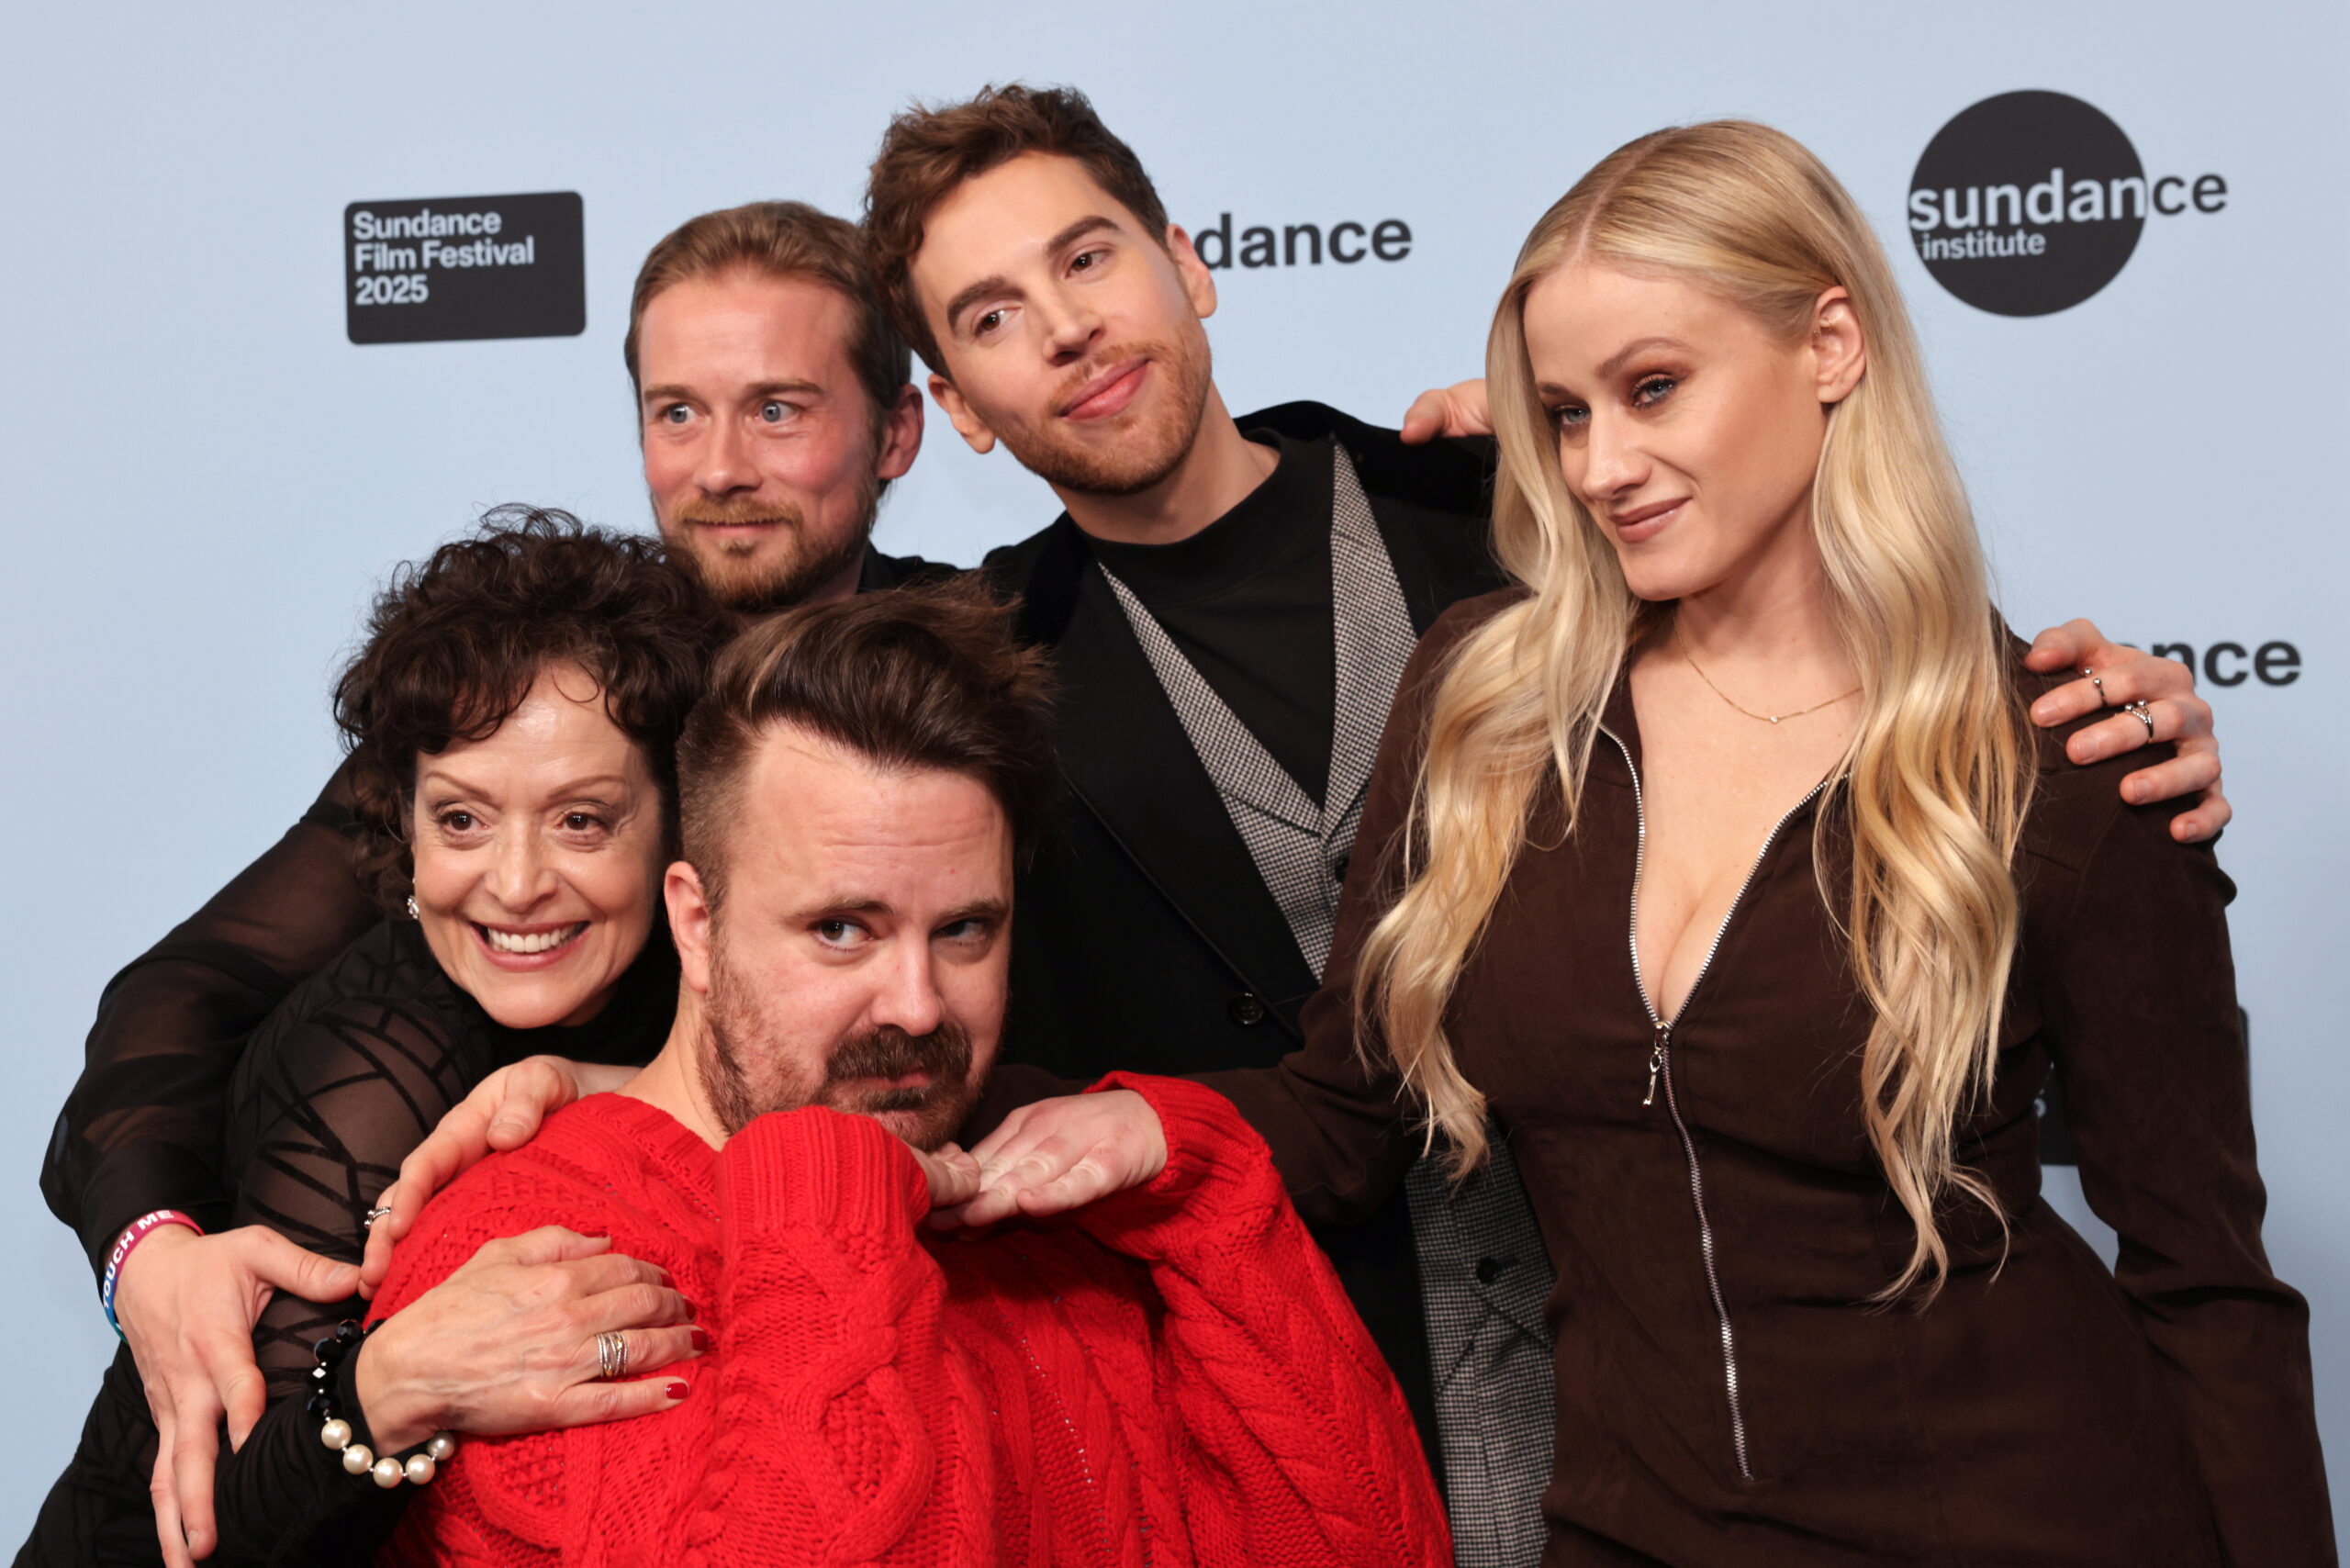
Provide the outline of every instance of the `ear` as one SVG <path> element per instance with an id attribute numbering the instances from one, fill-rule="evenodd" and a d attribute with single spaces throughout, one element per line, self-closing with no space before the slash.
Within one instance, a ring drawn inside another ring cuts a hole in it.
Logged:
<path id="1" fill-rule="evenodd" d="M 1839 285 L 1823 292 L 1816 301 L 1808 345 L 1814 358 L 1814 375 L 1818 397 L 1823 406 L 1839 403 L 1851 394 L 1864 374 L 1867 363 L 1867 346 L 1848 291 Z"/>
<path id="2" fill-rule="evenodd" d="M 928 386 L 932 397 L 969 447 L 982 455 L 991 453 L 997 439 L 994 433 L 969 406 L 951 382 L 944 375 L 933 372 L 928 380 Z"/>
<path id="3" fill-rule="evenodd" d="M 1213 274 L 1198 256 L 1191 237 L 1181 226 L 1170 224 L 1167 230 L 1166 244 L 1195 313 L 1202 320 L 1213 317 L 1219 301 Z"/>
<path id="4" fill-rule="evenodd" d="M 712 916 L 699 872 L 691 864 L 679 859 L 666 868 L 663 889 L 671 934 L 679 959 L 681 978 L 697 993 L 707 995 L 711 983 L 710 953 Z"/>
<path id="5" fill-rule="evenodd" d="M 877 463 L 877 477 L 883 481 L 894 480 L 909 471 L 919 454 L 924 428 L 923 411 L 921 393 L 911 382 L 900 387 L 890 409 L 884 417 Z"/>

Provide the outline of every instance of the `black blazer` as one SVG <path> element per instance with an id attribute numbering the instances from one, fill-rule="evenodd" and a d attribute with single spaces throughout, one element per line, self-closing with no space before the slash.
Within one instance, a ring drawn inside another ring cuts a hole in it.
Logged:
<path id="1" fill-rule="evenodd" d="M 1066 515 L 1040 532 L 986 557 L 1000 592 L 1019 597 L 1023 635 L 1056 651 L 1056 740 L 1066 781 L 1060 811 L 1016 891 L 1011 1003 L 1002 1059 L 1085 1082 L 1114 1069 L 1173 1075 L 1273 1065 L 1301 1042 L 1297 1014 L 1317 983 L 1100 572 L 1085 536 Z M 1489 547 L 1490 442 L 1444 442 L 1418 447 L 1319 404 L 1292 402 L 1237 421 L 1303 441 L 1334 435 L 1352 457 L 1418 633 L 1450 605 L 1503 585 Z M 1406 1211 L 1399 1194 L 1391 1210 L 1352 1232 L 1315 1230 L 1431 1436 L 1426 1332 Z M 1023 1074 L 997 1074 L 1011 1101 Z"/>

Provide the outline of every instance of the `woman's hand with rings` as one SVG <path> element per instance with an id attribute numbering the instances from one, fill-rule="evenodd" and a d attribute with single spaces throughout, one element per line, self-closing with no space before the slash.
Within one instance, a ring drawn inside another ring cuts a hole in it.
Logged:
<path id="1" fill-rule="evenodd" d="M 2043 695 L 2031 705 L 2031 719 L 2042 727 L 2057 727 L 2105 709 L 2110 715 L 2075 733 L 2066 742 L 2066 754 L 2075 764 L 2090 764 L 2156 742 L 2176 743 L 2175 756 L 2125 776 L 2121 786 L 2123 800 L 2136 806 L 2188 796 L 2199 797 L 2192 808 L 2176 816 L 2169 828 L 2178 842 L 2197 842 L 2215 836 L 2232 818 L 2232 810 L 2221 790 L 2221 765 L 2210 705 L 2195 694 L 2193 671 L 2179 662 L 2109 642 L 2091 622 L 2082 620 L 2040 633 L 2026 659 L 2028 667 L 2045 674 L 2074 670 L 2080 677 Z"/>
<path id="2" fill-rule="evenodd" d="M 444 1428 L 474 1436 L 565 1428 L 658 1412 L 683 1399 L 688 1384 L 673 1376 L 600 1378 L 616 1354 L 599 1336 L 621 1334 L 628 1373 L 653 1372 L 707 1351 L 711 1338 L 691 1321 L 692 1310 L 659 1267 L 610 1251 L 610 1240 L 549 1226 L 487 1243 L 446 1279 L 383 1322 L 361 1350 L 356 1371 L 358 1395 L 379 1452 L 397 1452 Z"/>

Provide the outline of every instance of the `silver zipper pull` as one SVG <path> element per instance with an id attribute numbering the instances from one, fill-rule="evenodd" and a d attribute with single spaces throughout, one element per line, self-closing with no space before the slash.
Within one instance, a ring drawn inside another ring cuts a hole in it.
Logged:
<path id="1" fill-rule="evenodd" d="M 1655 1098 L 1659 1077 L 1664 1064 L 1664 1046 L 1666 1032 L 1663 1026 L 1659 1027 L 1649 1065 L 1649 1078 L 1647 1092 L 1641 1103 L 1643 1108 L 1652 1106 Z"/>

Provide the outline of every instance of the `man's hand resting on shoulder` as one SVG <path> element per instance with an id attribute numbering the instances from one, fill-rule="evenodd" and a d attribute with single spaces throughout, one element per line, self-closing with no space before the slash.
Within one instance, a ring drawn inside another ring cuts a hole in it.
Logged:
<path id="1" fill-rule="evenodd" d="M 934 1226 L 982 1226 L 1017 1215 L 1040 1217 L 1070 1210 L 1155 1179 L 1165 1168 L 1168 1151 L 1163 1127 L 1147 1099 L 1132 1091 L 1122 1090 L 1044 1100 L 1015 1110 L 969 1153 L 978 1169 L 978 1192 L 967 1201 L 933 1213 Z"/>
<path id="2" fill-rule="evenodd" d="M 552 1056 L 537 1056 L 497 1070 L 483 1080 L 464 1101 L 446 1114 L 432 1132 L 403 1160 L 397 1180 L 377 1200 L 378 1206 L 391 1210 L 370 1226 L 358 1289 L 371 1299 L 388 1271 L 395 1244 L 408 1233 L 431 1195 L 491 1152 L 517 1149 L 535 1137 L 545 1116 L 589 1094 L 615 1090 L 635 1074 L 635 1068 L 571 1061 Z"/>
<path id="3" fill-rule="evenodd" d="M 275 1290 L 287 1290 L 308 1301 L 329 1304 L 350 1296 L 358 1284 L 358 1270 L 308 1251 L 264 1226 L 250 1226 L 202 1238 L 185 1226 L 166 1226 L 149 1234 L 123 1262 L 114 1298 L 117 1320 L 134 1358 L 158 1430 L 157 1460 L 150 1485 L 165 1563 L 181 1568 L 213 1551 L 217 1538 L 212 1499 L 220 1421 L 226 1414 L 232 1448 L 241 1448 L 266 1407 L 266 1388 L 252 1346 L 253 1326 Z"/>

